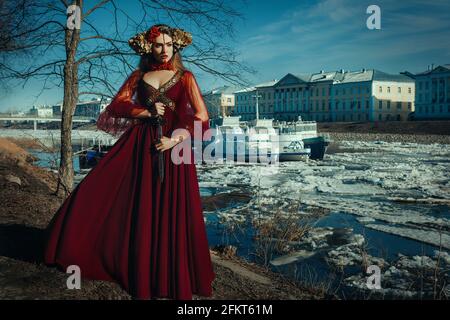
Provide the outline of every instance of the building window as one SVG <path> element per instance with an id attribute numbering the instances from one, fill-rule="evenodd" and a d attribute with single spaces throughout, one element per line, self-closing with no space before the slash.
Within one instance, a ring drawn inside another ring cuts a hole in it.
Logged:
<path id="1" fill-rule="evenodd" d="M 408 102 L 408 110 L 411 110 L 411 102 Z"/>
<path id="2" fill-rule="evenodd" d="M 379 108 L 381 111 L 382 107 L 382 102 L 380 99 L 379 104 Z"/>
<path id="3" fill-rule="evenodd" d="M 382 93 L 382 86 L 379 86 L 379 92 Z"/>
<path id="4" fill-rule="evenodd" d="M 401 102 L 397 102 L 397 109 L 401 109 L 402 105 L 402 103 Z"/>
<path id="5" fill-rule="evenodd" d="M 398 87 L 398 93 L 401 93 L 401 87 Z"/>
<path id="6" fill-rule="evenodd" d="M 390 93 L 390 87 L 388 85 L 387 90 L 387 92 Z"/>
<path id="7" fill-rule="evenodd" d="M 390 109 L 390 102 L 392 102 L 388 100 L 387 103 L 387 109 Z"/>
<path id="8" fill-rule="evenodd" d="M 411 87 L 408 87 L 408 93 L 411 94 L 412 92 L 412 91 Z"/>

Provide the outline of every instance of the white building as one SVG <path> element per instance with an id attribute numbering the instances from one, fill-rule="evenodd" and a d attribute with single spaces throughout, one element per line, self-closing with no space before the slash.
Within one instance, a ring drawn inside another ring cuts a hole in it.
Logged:
<path id="1" fill-rule="evenodd" d="M 93 98 L 89 101 L 79 102 L 77 103 L 75 111 L 74 116 L 80 117 L 84 117 L 97 118 L 100 113 L 104 110 L 109 103 L 110 103 L 111 99 L 103 100 L 99 98 Z M 62 110 L 62 103 L 53 106 L 53 112 L 55 116 L 61 116 Z"/>
<path id="2" fill-rule="evenodd" d="M 44 106 L 34 106 L 29 110 L 29 114 L 33 116 L 40 117 L 52 117 L 53 115 L 53 109 L 52 107 L 43 105 Z"/>

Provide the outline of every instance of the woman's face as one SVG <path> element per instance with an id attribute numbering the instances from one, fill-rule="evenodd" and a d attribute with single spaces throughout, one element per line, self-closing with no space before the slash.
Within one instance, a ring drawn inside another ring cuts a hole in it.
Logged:
<path id="1" fill-rule="evenodd" d="M 155 41 L 152 46 L 152 54 L 155 60 L 161 63 L 163 63 L 167 62 L 172 58 L 173 54 L 173 46 L 172 39 L 169 35 L 162 33 L 155 39 Z"/>

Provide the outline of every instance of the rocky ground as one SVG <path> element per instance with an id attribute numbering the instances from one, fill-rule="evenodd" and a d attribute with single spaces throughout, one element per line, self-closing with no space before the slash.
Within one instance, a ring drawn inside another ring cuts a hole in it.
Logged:
<path id="1" fill-rule="evenodd" d="M 28 141 L 12 141 L 0 138 L 0 145 L 0 224 L 0 299 L 131 299 L 131 297 L 115 283 L 98 281 L 83 280 L 81 290 L 68 290 L 66 286 L 67 275 L 54 268 L 49 268 L 43 264 L 41 256 L 44 244 L 43 231 L 64 198 L 55 195 L 56 177 L 54 173 L 33 166 L 34 158 L 27 153 L 24 148 L 38 148 L 39 144 Z M 323 298 L 323 293 L 313 289 L 301 288 L 279 275 L 231 255 L 222 248 L 214 248 L 211 253 L 217 278 L 213 284 L 214 292 L 212 299 L 318 299 Z M 194 299 L 203 299 L 201 296 Z"/>

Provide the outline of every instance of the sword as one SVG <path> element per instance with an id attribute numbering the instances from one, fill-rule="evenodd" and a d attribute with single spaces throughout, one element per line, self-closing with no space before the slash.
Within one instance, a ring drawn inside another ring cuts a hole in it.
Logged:
<path id="1" fill-rule="evenodd" d="M 166 119 L 161 116 L 162 115 L 157 115 L 156 117 L 157 129 L 157 143 L 161 143 L 161 139 L 163 135 L 162 125 L 166 124 Z M 161 93 L 155 98 L 157 99 L 148 98 L 147 100 L 147 104 L 148 106 L 152 105 L 153 101 L 155 100 L 164 103 L 165 105 L 173 108 L 173 104 L 172 100 L 171 100 Z M 164 179 L 164 154 L 162 151 L 158 151 L 158 174 L 160 178 L 160 182 L 162 183 Z"/>
<path id="2" fill-rule="evenodd" d="M 162 183 L 164 179 L 164 162 L 165 164 L 164 157 L 164 152 L 162 151 L 158 151 L 158 173 L 160 178 L 160 182 Z M 162 126 L 164 123 L 165 125 L 165 119 L 159 115 L 157 117 L 157 135 L 158 143 L 161 143 L 161 139 L 163 135 Z"/>

